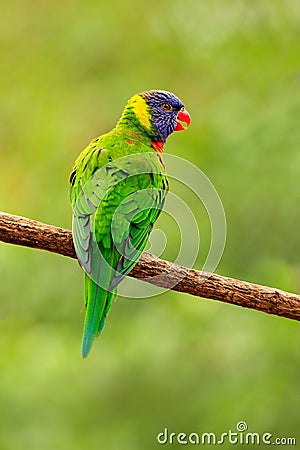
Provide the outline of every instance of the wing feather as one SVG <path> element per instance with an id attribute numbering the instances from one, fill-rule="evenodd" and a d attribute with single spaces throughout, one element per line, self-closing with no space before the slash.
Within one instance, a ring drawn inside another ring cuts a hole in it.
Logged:
<path id="1" fill-rule="evenodd" d="M 167 179 L 157 154 L 153 153 L 145 153 L 129 156 L 112 161 L 107 158 L 99 163 L 97 170 L 90 168 L 90 161 L 95 162 L 95 157 L 89 155 L 79 161 L 79 166 L 74 169 L 71 178 L 71 196 L 73 212 L 73 238 L 75 250 L 80 264 L 86 273 L 85 296 L 87 309 L 83 339 L 83 355 L 87 356 L 95 335 L 103 329 L 105 319 L 111 304 L 115 289 L 120 282 L 134 267 L 146 245 L 154 223 L 160 213 L 163 206 L 168 188 Z M 102 154 L 96 149 L 99 158 Z"/>

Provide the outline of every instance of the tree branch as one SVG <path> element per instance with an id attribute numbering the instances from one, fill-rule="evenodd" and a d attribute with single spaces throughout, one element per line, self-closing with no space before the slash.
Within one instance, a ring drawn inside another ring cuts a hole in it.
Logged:
<path id="1" fill-rule="evenodd" d="M 147 281 L 160 287 L 167 288 L 197 296 L 258 310 L 267 313 L 300 321 L 300 295 L 288 293 L 278 289 L 259 285 L 239 280 L 186 268 L 160 259 L 145 251 L 137 264 L 131 272 L 130 276 Z M 45 250 L 73 258 L 76 258 L 71 231 L 21 217 L 0 212 L 0 241 L 13 244 Z"/>

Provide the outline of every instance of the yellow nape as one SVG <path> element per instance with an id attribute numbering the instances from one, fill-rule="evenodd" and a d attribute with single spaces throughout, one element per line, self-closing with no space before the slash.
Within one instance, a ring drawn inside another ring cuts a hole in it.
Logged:
<path id="1" fill-rule="evenodd" d="M 133 109 L 133 111 L 140 122 L 146 129 L 150 131 L 151 127 L 151 125 L 148 111 L 148 107 L 146 102 L 140 95 L 136 94 L 129 100 L 129 104 L 131 104 Z"/>

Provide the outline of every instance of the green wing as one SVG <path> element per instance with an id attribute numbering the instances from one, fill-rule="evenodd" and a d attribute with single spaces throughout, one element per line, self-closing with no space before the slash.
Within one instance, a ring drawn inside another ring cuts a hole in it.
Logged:
<path id="1" fill-rule="evenodd" d="M 102 167 L 91 170 L 90 165 L 82 161 L 74 176 L 75 181 L 71 193 L 73 212 L 73 240 L 78 259 L 85 272 L 85 302 L 87 308 L 83 334 L 82 353 L 84 357 L 89 353 L 94 337 L 102 331 L 106 316 L 109 310 L 116 287 L 136 263 L 145 247 L 150 232 L 163 206 L 168 187 L 167 180 L 158 157 L 156 153 L 144 153 L 126 156 L 113 161 L 105 160 L 100 152 Z M 83 164 L 91 172 L 88 178 L 82 170 L 80 178 L 78 175 Z M 94 156 L 89 156 L 89 161 L 93 161 Z"/>

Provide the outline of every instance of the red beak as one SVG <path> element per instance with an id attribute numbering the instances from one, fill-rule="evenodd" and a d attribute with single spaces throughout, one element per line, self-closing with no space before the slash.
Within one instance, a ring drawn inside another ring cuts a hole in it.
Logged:
<path id="1" fill-rule="evenodd" d="M 189 126 L 191 119 L 189 113 L 184 109 L 182 110 L 180 110 L 177 116 L 177 124 L 174 131 L 179 131 L 184 130 Z"/>

